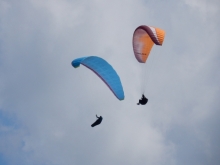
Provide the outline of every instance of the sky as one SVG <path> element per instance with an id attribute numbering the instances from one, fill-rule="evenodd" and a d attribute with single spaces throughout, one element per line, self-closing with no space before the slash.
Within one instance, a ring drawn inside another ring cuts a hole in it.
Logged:
<path id="1" fill-rule="evenodd" d="M 220 2 L 216 0 L 121 0 L 18 0 L 0 0 L 0 165 L 95 165 L 99 164 L 114 165 L 220 165 L 220 104 L 219 100 L 220 94 L 220 47 L 219 42 L 220 30 Z M 83 66 L 76 69 L 71 66 L 72 59 L 91 55 L 98 56 L 109 62 L 117 72 L 120 77 L 125 95 L 125 100 L 119 101 L 102 81 L 92 72 Z M 166 35 L 162 46 L 154 46 L 146 64 L 139 64 L 134 56 L 132 45 L 132 38 L 134 30 L 141 25 L 146 25 L 158 27 L 166 31 Z M 136 106 L 143 91 L 149 100 L 146 106 Z M 103 116 L 102 124 L 91 129 L 91 125 L 96 119 L 95 114 Z"/>

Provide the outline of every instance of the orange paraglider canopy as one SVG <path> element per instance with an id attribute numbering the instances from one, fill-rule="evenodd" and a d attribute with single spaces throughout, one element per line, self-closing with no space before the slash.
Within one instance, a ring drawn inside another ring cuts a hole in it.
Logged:
<path id="1" fill-rule="evenodd" d="M 145 63 L 147 59 L 154 44 L 158 45 L 162 45 L 165 35 L 165 31 L 161 29 L 154 27 L 142 25 L 143 26 L 139 26 L 134 32 L 133 37 L 133 46 L 134 54 L 137 60 L 141 63 Z"/>

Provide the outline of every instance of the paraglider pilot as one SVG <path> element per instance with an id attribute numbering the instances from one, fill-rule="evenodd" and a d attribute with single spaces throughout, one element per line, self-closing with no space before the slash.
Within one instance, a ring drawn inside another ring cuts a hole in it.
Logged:
<path id="1" fill-rule="evenodd" d="M 142 104 L 140 105 L 145 105 L 148 101 L 148 99 L 143 95 L 145 94 L 142 94 L 142 98 L 138 101 L 140 102 L 136 104 L 138 105 Z"/>
<path id="2" fill-rule="evenodd" d="M 97 119 L 98 118 L 91 126 L 92 127 L 94 127 L 100 124 L 101 123 L 103 118 L 101 117 L 103 116 L 98 117 L 96 114 Z"/>

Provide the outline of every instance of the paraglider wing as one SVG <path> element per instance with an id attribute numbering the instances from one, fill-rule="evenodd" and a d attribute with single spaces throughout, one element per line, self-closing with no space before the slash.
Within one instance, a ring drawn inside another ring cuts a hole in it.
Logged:
<path id="1" fill-rule="evenodd" d="M 133 46 L 134 54 L 139 63 L 145 63 L 147 59 L 154 44 L 158 45 L 162 45 L 165 35 L 165 31 L 161 29 L 153 27 L 143 25 L 138 27 L 137 27 L 133 35 Z"/>
<path id="2" fill-rule="evenodd" d="M 124 98 L 124 93 L 123 88 L 121 83 L 120 78 L 116 72 L 113 68 L 108 62 L 101 58 L 96 56 L 87 56 L 89 57 L 84 57 L 78 58 L 72 61 L 72 66 L 75 68 L 79 67 L 80 65 L 81 64 L 90 69 L 98 75 L 106 84 L 111 90 L 114 94 L 119 100 L 123 100 Z"/>

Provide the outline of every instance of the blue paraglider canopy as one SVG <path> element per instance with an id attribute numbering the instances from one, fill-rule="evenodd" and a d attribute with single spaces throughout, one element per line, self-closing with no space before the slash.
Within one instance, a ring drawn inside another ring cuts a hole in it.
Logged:
<path id="1" fill-rule="evenodd" d="M 100 77 L 106 84 L 111 90 L 114 94 L 119 100 L 124 100 L 124 93 L 123 88 L 121 83 L 120 78 L 114 69 L 108 62 L 101 58 L 96 56 L 87 56 L 89 57 L 84 57 L 78 58 L 72 61 L 72 66 L 75 68 L 79 67 L 80 65 L 81 64 L 90 69 Z"/>

